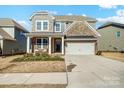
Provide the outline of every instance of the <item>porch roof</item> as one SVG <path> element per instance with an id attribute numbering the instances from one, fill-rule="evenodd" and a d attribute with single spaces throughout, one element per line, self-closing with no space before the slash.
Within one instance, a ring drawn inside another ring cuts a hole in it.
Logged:
<path id="1" fill-rule="evenodd" d="M 26 33 L 26 36 L 32 37 L 45 36 L 63 36 L 65 35 L 61 32 L 29 32 L 31 33 Z"/>

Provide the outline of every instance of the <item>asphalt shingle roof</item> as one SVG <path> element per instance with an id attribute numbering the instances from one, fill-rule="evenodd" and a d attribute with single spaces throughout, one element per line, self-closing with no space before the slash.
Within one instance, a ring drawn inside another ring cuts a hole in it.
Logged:
<path id="1" fill-rule="evenodd" d="M 67 31 L 65 31 L 65 34 L 68 36 L 95 36 L 93 37 L 99 36 L 99 33 L 94 29 L 89 26 L 87 22 L 79 21 L 74 22 L 70 27 L 70 28 L 67 29 Z"/>
<path id="2" fill-rule="evenodd" d="M 27 32 L 27 30 L 22 26 L 18 23 L 12 19 L 6 18 L 0 18 L 0 26 L 14 26 L 18 28 L 23 30 L 23 31 Z"/>
<path id="3" fill-rule="evenodd" d="M 124 29 L 124 24 L 115 22 L 107 22 L 105 23 L 99 27 L 97 28 L 99 29 L 109 26 L 114 26 L 123 27 Z"/>
<path id="4" fill-rule="evenodd" d="M 59 16 L 54 16 L 55 18 L 55 20 L 62 21 L 85 21 L 83 20 L 88 21 L 98 21 L 96 19 L 89 17 L 78 15 L 57 15 Z"/>
<path id="5" fill-rule="evenodd" d="M 89 21 L 98 21 L 95 19 L 87 16 L 77 15 L 53 15 L 51 14 L 47 11 L 37 11 L 39 12 L 34 12 L 30 18 L 31 21 L 32 19 L 35 15 L 40 15 L 44 14 L 51 15 L 55 20 L 62 21 L 84 21 L 82 20 Z"/>

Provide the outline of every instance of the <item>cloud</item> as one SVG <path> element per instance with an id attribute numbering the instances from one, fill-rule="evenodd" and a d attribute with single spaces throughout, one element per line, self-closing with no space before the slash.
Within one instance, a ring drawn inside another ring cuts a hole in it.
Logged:
<path id="1" fill-rule="evenodd" d="M 103 18 L 97 18 L 98 22 L 104 23 L 107 22 L 113 22 L 124 23 L 124 10 L 121 9 L 116 11 L 116 15 L 114 16 Z"/>
<path id="2" fill-rule="evenodd" d="M 82 14 L 82 16 L 86 16 L 86 14 Z"/>
<path id="3" fill-rule="evenodd" d="M 48 13 L 56 15 L 57 14 L 59 13 L 56 11 L 55 11 L 43 10 L 44 11 L 48 12 Z"/>
<path id="4" fill-rule="evenodd" d="M 111 16 L 113 17 L 101 18 L 97 18 L 98 22 L 102 23 L 109 22 L 113 22 L 124 23 L 124 17 L 116 16 Z"/>
<path id="5" fill-rule="evenodd" d="M 115 5 L 99 5 L 100 8 L 107 9 L 117 8 L 117 6 Z"/>
<path id="6" fill-rule="evenodd" d="M 117 15 L 122 17 L 123 15 L 124 17 L 124 10 L 121 9 L 116 12 Z"/>
<path id="7" fill-rule="evenodd" d="M 67 15 L 74 15 L 72 13 L 68 13 Z"/>
<path id="8" fill-rule="evenodd" d="M 55 15 L 59 13 L 56 11 L 47 11 L 50 13 Z"/>

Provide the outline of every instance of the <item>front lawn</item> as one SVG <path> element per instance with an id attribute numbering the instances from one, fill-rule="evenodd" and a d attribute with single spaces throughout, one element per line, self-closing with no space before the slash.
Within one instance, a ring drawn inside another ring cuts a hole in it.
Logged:
<path id="1" fill-rule="evenodd" d="M 64 61 L 64 58 L 62 58 L 59 56 L 53 56 L 46 54 L 37 54 L 35 55 L 31 54 L 27 54 L 22 57 L 16 58 L 11 61 L 14 62 L 18 62 L 31 61 Z"/>
<path id="2" fill-rule="evenodd" d="M 124 53 L 116 52 L 102 52 L 102 54 L 101 55 L 108 58 L 116 60 L 123 62 L 124 62 Z"/>
<path id="3" fill-rule="evenodd" d="M 40 73 L 55 72 L 65 72 L 66 70 L 66 66 L 64 60 L 64 58 L 62 58 L 59 56 L 53 56 L 46 54 L 36 54 L 34 57 L 32 54 L 28 54 L 28 55 L 15 56 L 14 58 L 14 56 L 3 58 L 0 59 L 0 73 Z"/>

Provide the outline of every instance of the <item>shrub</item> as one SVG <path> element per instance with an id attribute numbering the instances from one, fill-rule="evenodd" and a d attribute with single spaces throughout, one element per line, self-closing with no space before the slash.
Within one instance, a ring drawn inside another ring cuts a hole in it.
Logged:
<path id="1" fill-rule="evenodd" d="M 24 55 L 23 57 L 17 58 L 11 61 L 17 62 L 18 60 L 18 62 L 27 61 L 64 61 L 64 58 L 62 58 L 59 56 L 52 56 L 45 53 L 41 54 L 39 54 L 32 56 L 34 55 Z"/>
<path id="2" fill-rule="evenodd" d="M 34 55 L 31 53 L 29 54 L 24 54 L 24 57 L 32 57 Z"/>

